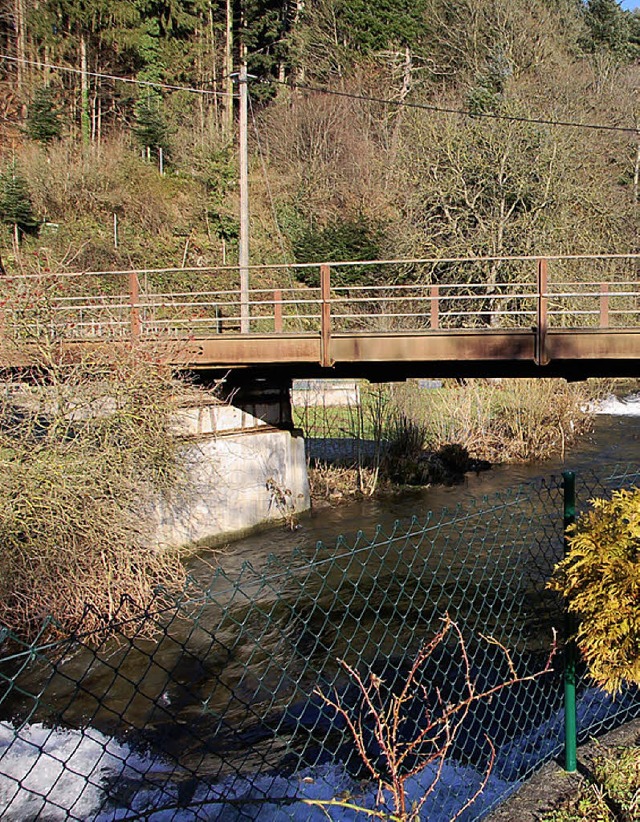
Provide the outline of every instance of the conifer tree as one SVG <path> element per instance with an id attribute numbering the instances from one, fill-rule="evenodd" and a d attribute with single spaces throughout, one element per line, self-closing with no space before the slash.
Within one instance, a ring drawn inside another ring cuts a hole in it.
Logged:
<path id="1" fill-rule="evenodd" d="M 590 41 L 587 45 L 588 50 L 592 51 L 600 49 L 605 49 L 617 54 L 623 54 L 626 50 L 629 43 L 630 30 L 627 16 L 615 0 L 588 0 L 586 8 L 585 19 L 590 33 Z"/>
<path id="2" fill-rule="evenodd" d="M 16 243 L 24 233 L 37 233 L 39 223 L 35 216 L 27 182 L 19 173 L 14 163 L 5 174 L 0 175 L 0 219 L 7 225 L 12 226 Z"/>
<path id="3" fill-rule="evenodd" d="M 135 112 L 136 122 L 134 129 L 135 136 L 142 147 L 148 149 L 156 155 L 161 148 L 166 158 L 169 152 L 169 130 L 161 110 L 161 100 L 159 95 L 148 93 L 138 101 Z"/>
<path id="4" fill-rule="evenodd" d="M 28 136 L 35 141 L 47 144 L 60 138 L 62 129 L 59 112 L 56 106 L 53 90 L 49 87 L 41 87 L 36 90 L 32 101 L 28 108 L 26 128 Z"/>

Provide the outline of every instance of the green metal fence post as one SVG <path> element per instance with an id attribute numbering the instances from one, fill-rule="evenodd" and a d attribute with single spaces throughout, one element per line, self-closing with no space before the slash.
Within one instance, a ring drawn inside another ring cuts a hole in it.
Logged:
<path id="1" fill-rule="evenodd" d="M 576 711 L 577 649 L 573 638 L 575 631 L 575 621 L 567 608 L 565 616 L 565 647 L 564 670 L 564 702 L 565 724 L 565 770 L 571 773 L 577 771 L 577 720 Z M 564 544 L 565 556 L 569 548 L 566 530 L 575 520 L 576 508 L 575 481 L 575 473 L 571 471 L 564 471 L 563 476 L 564 504 L 564 527 L 565 531 Z"/>

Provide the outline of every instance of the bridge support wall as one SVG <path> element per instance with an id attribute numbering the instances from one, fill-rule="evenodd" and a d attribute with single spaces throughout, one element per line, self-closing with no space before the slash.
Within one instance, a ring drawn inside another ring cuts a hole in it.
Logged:
<path id="1" fill-rule="evenodd" d="M 283 520 L 293 521 L 297 515 L 309 509 L 310 500 L 304 442 L 303 438 L 288 430 L 279 430 L 234 407 L 223 405 L 184 409 L 177 426 L 177 432 L 187 438 L 180 450 L 185 470 L 184 480 L 169 498 L 153 500 L 151 515 L 154 532 L 154 544 L 173 546 L 196 543 L 215 544 Z"/>

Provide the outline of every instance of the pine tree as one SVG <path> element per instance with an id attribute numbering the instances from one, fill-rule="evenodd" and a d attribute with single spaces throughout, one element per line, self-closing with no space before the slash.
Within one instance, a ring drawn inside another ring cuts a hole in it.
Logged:
<path id="1" fill-rule="evenodd" d="M 148 149 L 156 155 L 161 149 L 166 158 L 169 153 L 169 129 L 161 110 L 161 98 L 156 94 L 149 93 L 139 100 L 135 108 L 136 122 L 134 129 L 135 136 L 142 147 Z"/>
<path id="2" fill-rule="evenodd" d="M 585 20 L 589 29 L 590 41 L 586 44 L 589 51 L 605 49 L 617 54 L 623 54 L 627 49 L 629 43 L 630 31 L 627 14 L 623 11 L 615 0 L 588 0 L 585 15 Z"/>
<path id="3" fill-rule="evenodd" d="M 26 128 L 28 136 L 35 141 L 47 144 L 59 139 L 61 135 L 62 127 L 59 114 L 51 87 L 41 87 L 36 90 L 32 101 L 28 108 Z"/>
<path id="4" fill-rule="evenodd" d="M 4 223 L 13 227 L 16 240 L 24 233 L 34 234 L 38 232 L 39 222 L 35 216 L 27 182 L 18 172 L 14 163 L 7 172 L 0 176 L 0 219 Z"/>

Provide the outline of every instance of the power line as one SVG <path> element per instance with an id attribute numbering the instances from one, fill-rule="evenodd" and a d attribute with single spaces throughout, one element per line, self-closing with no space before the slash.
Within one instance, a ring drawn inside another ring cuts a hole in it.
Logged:
<path id="1" fill-rule="evenodd" d="M 484 112 L 475 113 L 468 110 L 395 100 L 348 92 L 332 90 L 313 85 L 270 79 L 263 79 L 261 83 L 268 84 L 281 85 L 293 89 L 307 91 L 361 101 L 398 107 L 402 107 L 439 113 L 457 114 L 473 118 L 481 118 L 533 124 L 627 133 L 640 134 L 640 126 L 618 126 L 570 121 L 557 120 Z"/>
<path id="2" fill-rule="evenodd" d="M 530 117 L 484 112 L 472 112 L 466 109 L 438 106 L 430 104 L 401 101 L 349 92 L 328 89 L 314 85 L 278 80 L 271 78 L 260 78 L 259 83 L 267 85 L 279 85 L 293 89 L 390 106 L 440 113 L 455 114 L 472 118 L 497 120 L 551 126 L 634 134 L 640 133 L 640 126 L 620 126 Z M 72 67 L 55 64 L 44 61 L 34 61 L 0 54 L 0 59 L 15 63 L 20 63 L 40 68 L 54 69 L 60 71 L 116 81 L 134 85 L 151 87 L 172 91 L 183 91 L 207 96 L 230 97 L 237 97 L 237 95 L 213 89 L 201 89 L 189 86 L 148 81 L 100 72 L 86 71 Z"/>
<path id="3" fill-rule="evenodd" d="M 15 63 L 19 63 L 41 68 L 51 69 L 76 74 L 117 81 L 134 85 L 150 87 L 173 91 L 184 91 L 203 95 L 223 97 L 235 97 L 236 95 L 213 89 L 200 89 L 193 87 L 143 80 L 100 72 L 86 71 L 72 67 L 59 65 L 43 61 L 34 61 L 0 54 L 0 59 Z"/>

